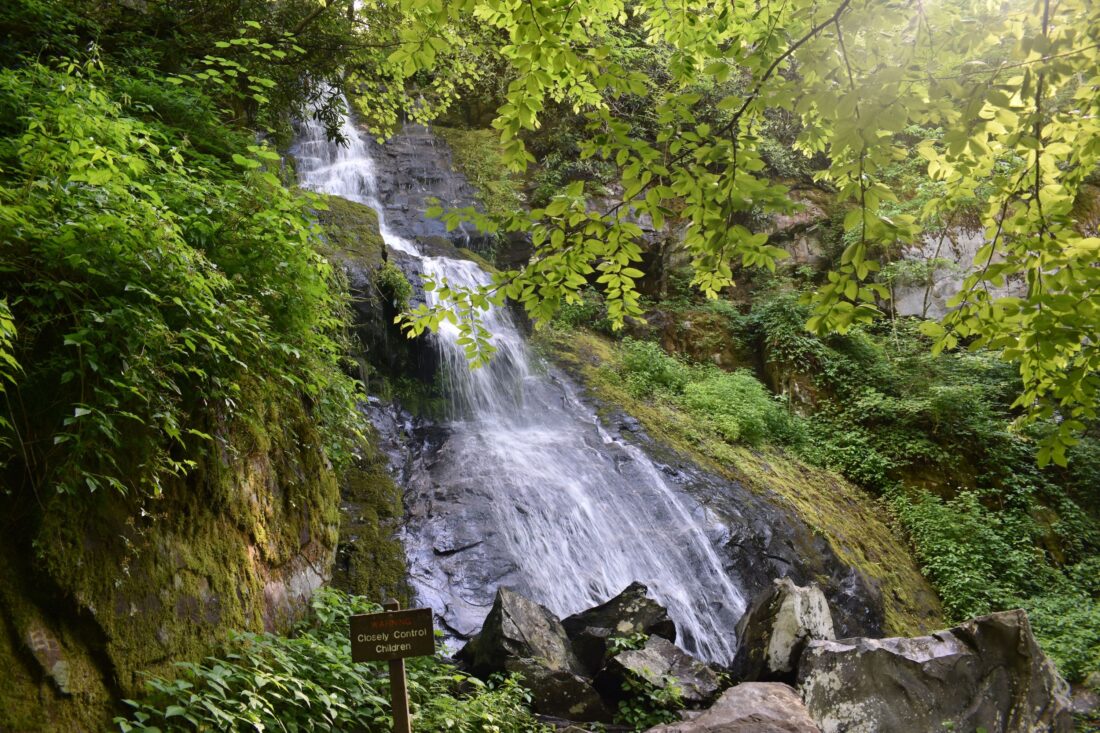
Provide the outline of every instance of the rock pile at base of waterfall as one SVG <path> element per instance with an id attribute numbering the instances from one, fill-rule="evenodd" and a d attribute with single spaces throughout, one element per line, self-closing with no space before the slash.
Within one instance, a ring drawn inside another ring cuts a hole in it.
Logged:
<path id="1" fill-rule="evenodd" d="M 507 589 L 500 589 L 480 633 L 471 639 L 457 656 L 475 674 L 484 677 L 497 672 L 517 672 L 523 675 L 523 684 L 533 692 L 533 708 L 540 714 L 578 721 L 610 722 L 619 700 L 625 699 L 624 682 L 637 679 L 661 687 L 671 682 L 681 690 L 684 701 L 690 705 L 707 704 L 720 689 L 717 671 L 674 646 L 675 627 L 664 608 L 646 595 L 647 587 L 635 582 L 606 603 L 560 621 L 549 610 Z M 640 640 L 644 634 L 644 644 L 639 648 L 617 650 L 611 639 Z"/>
<path id="2" fill-rule="evenodd" d="M 705 710 L 721 689 L 721 676 L 712 668 L 671 644 L 675 629 L 662 606 L 646 596 L 646 586 L 635 583 L 606 603 L 560 621 L 545 608 L 509 590 L 501 589 L 481 632 L 458 655 L 476 675 L 518 671 L 532 692 L 535 712 L 571 721 L 610 723 L 620 702 L 630 697 L 630 686 L 675 684 L 688 708 L 683 721 L 650 729 L 656 733 L 876 733 L 888 731 L 919 733 L 984 730 L 988 733 L 1069 733 L 1073 728 L 1069 688 L 1037 645 L 1024 610 L 1009 611 L 976 618 L 930 636 L 880 639 L 856 638 L 834 640 L 829 605 L 815 586 L 801 587 L 781 578 L 756 598 L 738 628 L 739 642 L 733 678 L 739 682 Z M 797 693 L 785 683 L 759 680 L 780 677 L 797 682 Z"/>

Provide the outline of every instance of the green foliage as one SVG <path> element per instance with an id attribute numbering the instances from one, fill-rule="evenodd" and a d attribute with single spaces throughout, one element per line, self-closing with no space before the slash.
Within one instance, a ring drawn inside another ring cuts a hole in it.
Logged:
<path id="1" fill-rule="evenodd" d="M 615 655 L 625 651 L 629 651 L 643 649 L 650 636 L 643 632 L 636 632 L 626 636 L 614 636 L 609 638 L 607 642 L 608 651 L 610 655 Z"/>
<path id="2" fill-rule="evenodd" d="M 586 288 L 579 291 L 577 301 L 563 304 L 554 317 L 553 323 L 557 326 L 571 329 L 581 327 L 588 328 L 607 335 L 612 333 L 611 325 L 607 317 L 606 305 L 602 296 L 595 289 Z"/>
<path id="3" fill-rule="evenodd" d="M 375 273 L 374 277 L 376 285 L 382 293 L 392 304 L 395 309 L 400 310 L 405 309 L 412 294 L 412 286 L 401 269 L 391 262 L 387 261 L 381 265 Z"/>
<path id="4" fill-rule="evenodd" d="M 316 417 L 327 426 L 330 457 L 341 461 L 355 436 L 354 385 L 339 368 L 345 303 L 335 290 L 331 267 L 313 251 L 314 230 L 306 199 L 288 189 L 268 167 L 279 158 L 269 147 L 252 145 L 215 164 L 162 126 L 147 124 L 123 104 L 133 100 L 112 92 L 113 72 L 94 58 L 85 64 L 33 65 L 0 73 L 0 106 L 16 126 L 0 143 L 3 174 L 0 180 L 0 278 L 18 334 L 10 353 L 24 368 L 14 388 L 21 397 L 6 404 L 9 425 L 21 425 L 16 455 L 6 454 L 2 463 L 25 462 L 19 473 L 37 488 L 71 492 L 105 488 L 159 495 L 167 479 L 186 474 L 212 445 L 215 419 L 246 418 L 251 407 L 240 398 L 245 380 L 278 381 L 314 403 Z"/>
<path id="5" fill-rule="evenodd" d="M 788 442 L 793 435 L 790 418 L 782 407 L 755 376 L 744 369 L 728 373 L 709 367 L 701 379 L 685 385 L 681 402 L 688 410 L 712 423 L 726 440 L 733 442 L 739 441 L 755 446 L 766 440 L 773 442 Z"/>
<path id="6" fill-rule="evenodd" d="M 679 360 L 669 355 L 655 342 L 634 340 L 628 337 L 623 340 L 622 365 L 629 389 L 637 396 L 650 396 L 660 391 L 672 394 L 680 394 L 690 379 L 690 368 Z"/>
<path id="7" fill-rule="evenodd" d="M 623 682 L 623 691 L 628 697 L 620 702 L 614 719 L 618 724 L 629 726 L 638 732 L 655 726 L 673 722 L 679 719 L 678 713 L 684 706 L 681 689 L 675 678 L 669 676 L 664 678 L 662 685 L 658 686 L 638 675 L 629 672 Z"/>
<path id="8" fill-rule="evenodd" d="M 684 408 L 704 426 L 722 436 L 723 440 L 754 445 L 762 442 L 785 443 L 801 440 L 801 428 L 797 419 L 787 414 L 783 407 L 750 372 L 743 370 L 727 373 L 713 367 L 693 367 L 668 354 L 657 343 L 627 338 L 622 341 L 621 370 L 629 390 L 635 397 L 654 397 L 666 399 Z"/>
<path id="9" fill-rule="evenodd" d="M 1023 600 L 1021 605 L 1027 609 L 1032 626 L 1044 649 L 1056 662 L 1060 673 L 1069 680 L 1080 681 L 1100 671 L 1100 595 L 1095 588 L 1095 582 L 1091 593 L 1082 591 L 1079 585 L 1064 583 L 1054 592 L 1037 595 Z M 1094 559 L 1086 568 L 1093 578 L 1100 577 L 1100 569 Z"/>
<path id="10" fill-rule="evenodd" d="M 976 492 L 963 492 L 947 502 L 924 492 L 911 499 L 898 495 L 892 500 L 896 512 L 911 536 L 924 571 L 938 588 L 950 620 L 957 621 L 994 611 L 1018 607 L 1027 608 L 1037 638 L 1065 677 L 1075 682 L 1100 669 L 1100 586 L 1096 554 L 1072 567 L 1054 569 L 1038 546 L 1040 530 L 1034 519 L 1035 506 L 1030 501 L 996 510 L 984 506 Z"/>
<path id="11" fill-rule="evenodd" d="M 120 731 L 186 731 L 253 730 L 309 731 L 349 730 L 384 731 L 391 727 L 387 671 L 384 663 L 352 664 L 348 637 L 349 615 L 382 610 L 361 597 L 324 589 L 314 594 L 311 618 L 288 637 L 271 634 L 238 634 L 222 656 L 177 665 L 181 674 L 174 679 L 153 678 L 147 684 L 147 698 L 125 701 L 133 710 L 125 717 L 116 718 Z M 408 661 L 408 687 L 415 728 L 425 730 L 453 730 L 462 733 L 534 733 L 541 730 L 527 709 L 528 695 L 512 677 L 491 686 L 463 674 L 437 657 L 414 658 Z"/>

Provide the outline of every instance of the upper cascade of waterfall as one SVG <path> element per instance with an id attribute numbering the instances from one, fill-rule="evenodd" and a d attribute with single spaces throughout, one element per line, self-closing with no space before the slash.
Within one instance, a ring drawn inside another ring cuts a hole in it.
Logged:
<path id="1" fill-rule="evenodd" d="M 297 162 L 298 177 L 302 187 L 317 192 L 337 196 L 369 206 L 378 214 L 380 231 L 387 245 L 396 250 L 416 256 L 420 253 L 413 243 L 391 231 L 386 222 L 384 209 L 378 200 L 373 160 L 370 155 L 367 140 L 348 115 L 343 115 L 340 132 L 345 144 L 338 144 L 328 139 L 324 124 L 312 118 L 304 122 L 292 152 Z"/>
<path id="2" fill-rule="evenodd" d="M 478 630 L 498 586 L 510 586 L 564 616 L 607 600 L 634 581 L 643 581 L 676 622 L 680 646 L 712 662 L 731 663 L 735 650 L 734 626 L 746 608 L 744 598 L 727 573 L 715 549 L 706 510 L 667 482 L 662 472 L 638 447 L 612 438 L 564 379 L 555 379 L 533 365 L 522 334 L 507 308 L 490 308 L 483 317 L 497 351 L 488 367 L 471 370 L 456 327 L 445 320 L 435 338 L 453 411 L 447 436 L 430 461 L 422 461 L 406 480 L 406 500 L 429 507 L 408 517 L 404 538 L 418 600 L 431 605 L 450 628 L 465 636 Z M 424 273 L 459 287 L 486 284 L 490 276 L 475 263 L 458 257 L 421 256 L 415 243 L 388 227 L 370 145 L 347 117 L 341 131 L 350 143 L 343 147 L 327 141 L 321 124 L 307 121 L 295 150 L 302 186 L 367 204 L 378 212 L 382 236 L 389 247 L 419 257 Z"/>

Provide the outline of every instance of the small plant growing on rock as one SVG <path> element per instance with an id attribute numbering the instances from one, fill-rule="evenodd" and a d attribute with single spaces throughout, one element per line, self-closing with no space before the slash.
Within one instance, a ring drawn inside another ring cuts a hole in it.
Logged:
<path id="1" fill-rule="evenodd" d="M 398 267 L 391 262 L 385 262 L 378 270 L 375 276 L 376 285 L 384 296 L 389 299 L 396 310 L 401 311 L 407 308 L 409 299 L 412 294 L 412 287 L 405 275 Z"/>
<path id="2" fill-rule="evenodd" d="M 621 686 L 628 697 L 620 702 L 616 717 L 616 722 L 633 728 L 638 731 L 645 730 L 654 726 L 673 722 L 678 719 L 678 711 L 684 708 L 681 689 L 674 677 L 664 676 L 662 686 L 656 685 L 633 673 L 629 673 Z"/>

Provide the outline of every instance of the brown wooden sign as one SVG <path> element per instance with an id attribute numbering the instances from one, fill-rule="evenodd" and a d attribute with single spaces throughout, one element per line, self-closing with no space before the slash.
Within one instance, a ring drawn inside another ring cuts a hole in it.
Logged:
<path id="1" fill-rule="evenodd" d="M 397 610 L 374 614 L 352 615 L 350 621 L 352 656 L 353 662 L 385 661 L 417 656 L 429 656 L 435 654 L 435 645 L 432 608 L 419 608 L 401 611 Z"/>

